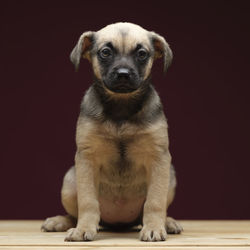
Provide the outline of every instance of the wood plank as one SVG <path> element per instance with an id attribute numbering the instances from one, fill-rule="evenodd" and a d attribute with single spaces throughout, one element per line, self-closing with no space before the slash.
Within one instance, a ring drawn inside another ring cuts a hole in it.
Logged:
<path id="1" fill-rule="evenodd" d="M 242 246 L 243 247 L 234 247 L 236 246 L 228 247 L 219 247 L 221 246 L 213 247 L 205 247 L 207 246 L 202 247 L 198 246 L 198 247 L 191 246 L 193 247 L 173 247 L 171 246 L 163 247 L 115 247 L 109 248 L 111 247 L 83 247 L 85 246 L 77 247 L 78 246 L 74 247 L 67 246 L 57 247 L 45 246 L 47 247 L 41 246 L 21 246 L 23 247 L 17 246 L 0 247 L 1 250 L 14 250 L 12 249 L 21 250 L 44 250 L 42 249 L 51 250 L 79 250 L 111 250 L 109 249 L 116 250 L 195 250 L 212 250 L 216 249 L 221 250 L 249 250 L 250 248 L 250 247 L 246 247 Z"/>
<path id="2" fill-rule="evenodd" d="M 106 250 L 111 248 L 120 250 L 121 246 L 123 250 L 130 249 L 156 249 L 160 250 L 165 249 L 173 249 L 177 250 L 185 248 L 186 249 L 192 249 L 195 247 L 198 249 L 214 249 L 214 247 L 219 247 L 219 249 L 227 249 L 229 247 L 244 249 L 250 249 L 250 221 L 181 221 L 185 231 L 180 235 L 169 235 L 167 241 L 161 242 L 142 242 L 138 240 L 138 232 L 117 233 L 115 232 L 99 232 L 95 241 L 89 242 L 64 242 L 65 232 L 61 233 L 45 233 L 40 231 L 40 227 L 43 221 L 0 221 L 0 249 L 45 249 L 62 249 L 66 247 L 72 249 L 97 249 Z"/>

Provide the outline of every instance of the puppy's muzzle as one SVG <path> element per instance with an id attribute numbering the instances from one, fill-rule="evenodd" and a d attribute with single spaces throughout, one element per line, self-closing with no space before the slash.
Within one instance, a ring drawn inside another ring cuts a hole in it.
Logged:
<path id="1" fill-rule="evenodd" d="M 125 67 L 120 67 L 118 68 L 114 68 L 110 74 L 105 82 L 106 87 L 113 91 L 114 92 L 123 93 L 127 93 L 135 91 L 139 86 L 139 80 L 137 75 L 132 69 Z"/>

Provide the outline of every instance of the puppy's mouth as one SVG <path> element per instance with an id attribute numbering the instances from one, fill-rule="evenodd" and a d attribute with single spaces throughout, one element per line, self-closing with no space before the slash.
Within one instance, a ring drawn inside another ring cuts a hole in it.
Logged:
<path id="1" fill-rule="evenodd" d="M 135 91 L 139 88 L 138 87 L 134 86 L 130 83 L 126 82 L 121 82 L 115 83 L 111 85 L 104 82 L 105 86 L 110 90 L 113 92 L 118 93 L 130 93 Z"/>

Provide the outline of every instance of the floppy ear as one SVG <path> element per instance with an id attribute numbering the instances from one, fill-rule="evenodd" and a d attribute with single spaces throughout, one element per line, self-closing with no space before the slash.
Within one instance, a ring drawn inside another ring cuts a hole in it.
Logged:
<path id="1" fill-rule="evenodd" d="M 163 57 L 164 61 L 164 71 L 165 73 L 167 69 L 170 65 L 172 61 L 173 55 L 172 51 L 169 46 L 169 45 L 162 36 L 161 36 L 154 32 L 151 32 L 152 42 L 154 47 L 155 53 L 154 58 L 155 56 L 155 59 Z"/>
<path id="2" fill-rule="evenodd" d="M 74 64 L 76 72 L 78 70 L 80 62 L 81 57 L 87 58 L 89 61 L 91 60 L 90 51 L 93 41 L 94 37 L 94 32 L 90 31 L 86 32 L 84 32 L 80 37 L 76 45 L 72 51 L 70 55 L 70 59 L 73 64 Z"/>

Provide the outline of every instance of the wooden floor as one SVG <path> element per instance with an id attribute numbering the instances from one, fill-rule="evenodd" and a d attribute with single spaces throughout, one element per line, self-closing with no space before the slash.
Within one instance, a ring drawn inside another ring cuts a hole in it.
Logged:
<path id="1" fill-rule="evenodd" d="M 163 242 L 142 242 L 138 240 L 138 232 L 128 232 L 124 233 L 108 232 L 99 232 L 95 241 L 89 242 L 64 242 L 65 233 L 49 233 L 41 232 L 40 228 L 42 221 L 0 221 L 0 249 L 51 249 L 55 250 L 62 249 L 88 249 L 92 250 L 96 249 L 105 250 L 115 250 L 119 249 L 126 250 L 130 249 L 147 250 L 153 249 L 158 250 L 169 249 L 167 250 L 204 249 L 208 250 L 213 249 L 218 249 L 222 250 L 227 249 L 243 249 L 250 249 L 250 221 L 181 221 L 184 231 L 181 235 L 168 235 L 167 241 Z"/>

